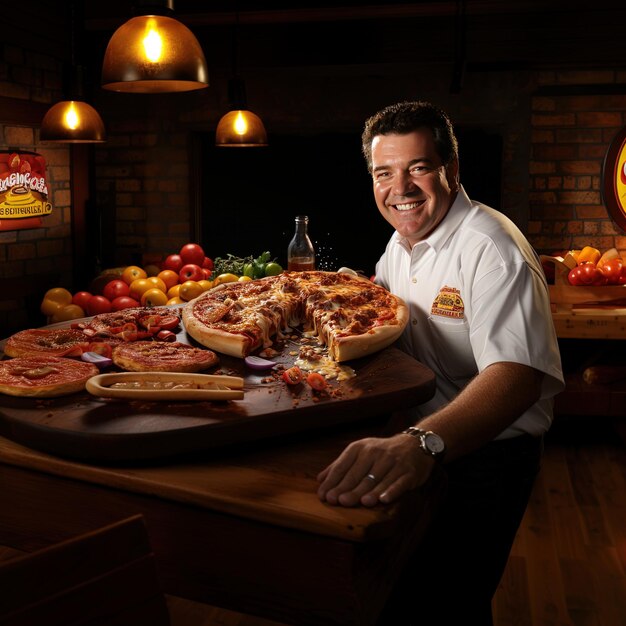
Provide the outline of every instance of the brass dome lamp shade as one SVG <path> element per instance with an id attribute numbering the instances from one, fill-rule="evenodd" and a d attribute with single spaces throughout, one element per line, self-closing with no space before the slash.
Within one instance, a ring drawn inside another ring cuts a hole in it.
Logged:
<path id="1" fill-rule="evenodd" d="M 71 143 L 102 143 L 106 141 L 106 134 L 104 124 L 97 110 L 83 100 L 83 68 L 77 61 L 76 2 L 69 4 L 71 36 L 70 47 L 71 55 L 71 66 L 65 69 L 65 75 L 67 82 L 65 91 L 68 98 L 53 105 L 46 113 L 42 121 L 40 129 L 40 140 L 44 142 Z"/>
<path id="2" fill-rule="evenodd" d="M 41 125 L 40 134 L 40 140 L 47 142 L 70 143 L 101 143 L 106 141 L 106 134 L 103 122 L 97 111 L 87 103 L 79 100 L 59 101 L 46 112 Z"/>
<path id="3" fill-rule="evenodd" d="M 267 133 L 263 123 L 259 116 L 247 109 L 244 83 L 241 78 L 234 78 L 229 81 L 229 98 L 231 110 L 220 119 L 216 129 L 216 147 L 264 147 L 268 146 Z"/>
<path id="4" fill-rule="evenodd" d="M 180 92 L 201 89 L 208 86 L 208 72 L 205 57 L 199 42 L 191 31 L 184 25 L 172 17 L 160 13 L 173 13 L 173 0 L 168 0 L 165 6 L 159 6 L 158 0 L 151 0 L 143 3 L 148 14 L 133 17 L 115 31 L 107 46 L 102 67 L 102 85 L 104 89 L 120 92 L 141 93 L 155 93 Z"/>
<path id="5" fill-rule="evenodd" d="M 258 116 L 249 110 L 241 109 L 237 109 L 229 112 L 222 117 L 219 122 L 216 131 L 216 147 L 263 147 L 267 146 L 267 134 L 262 121 Z"/>

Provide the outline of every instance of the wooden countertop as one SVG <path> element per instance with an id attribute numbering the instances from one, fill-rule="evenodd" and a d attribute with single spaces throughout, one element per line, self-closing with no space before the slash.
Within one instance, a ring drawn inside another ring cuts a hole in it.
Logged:
<path id="1" fill-rule="evenodd" d="M 320 502 L 316 494 L 317 484 L 316 475 L 353 439 L 370 434 L 383 434 L 384 425 L 377 419 L 377 423 L 323 435 L 311 433 L 279 442 L 265 443 L 262 449 L 248 449 L 236 454 L 231 450 L 209 460 L 198 458 L 169 465 L 157 464 L 137 466 L 97 466 L 54 457 L 0 437 L 0 462 L 49 474 L 180 503 L 192 504 L 204 508 L 282 527 L 293 528 L 327 536 L 359 542 L 390 535 L 402 509 L 423 505 L 424 494 L 418 490 L 394 506 L 379 506 L 372 509 L 334 507 Z"/>

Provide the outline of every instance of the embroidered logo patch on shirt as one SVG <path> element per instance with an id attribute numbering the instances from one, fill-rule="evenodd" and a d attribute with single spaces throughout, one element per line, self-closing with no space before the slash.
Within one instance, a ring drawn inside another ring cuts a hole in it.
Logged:
<path id="1" fill-rule="evenodd" d="M 458 289 L 444 285 L 440 290 L 431 307 L 431 314 L 447 317 L 459 319 L 464 316 L 464 304 Z"/>

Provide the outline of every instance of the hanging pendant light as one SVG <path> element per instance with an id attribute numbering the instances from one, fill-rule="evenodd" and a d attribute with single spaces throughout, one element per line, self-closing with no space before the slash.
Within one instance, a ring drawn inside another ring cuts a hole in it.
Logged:
<path id="1" fill-rule="evenodd" d="M 267 133 L 260 117 L 247 109 L 247 101 L 244 80 L 237 74 L 238 62 L 239 13 L 237 12 L 233 34 L 232 51 L 233 77 L 228 82 L 228 95 L 230 111 L 221 118 L 216 129 L 216 147 L 267 147 Z"/>
<path id="2" fill-rule="evenodd" d="M 72 143 L 101 143 L 106 141 L 105 127 L 101 118 L 97 111 L 87 103 L 79 100 L 70 100 L 57 103 L 48 110 L 43 119 L 40 131 L 40 140 L 47 142 Z"/>
<path id="3" fill-rule="evenodd" d="M 111 91 L 138 93 L 159 93 L 197 90 L 208 86 L 208 71 L 203 51 L 197 39 L 187 27 L 172 17 L 173 11 L 173 0 L 144 0 L 137 3 L 144 14 L 132 18 L 116 30 L 109 42 L 104 57 L 102 72 L 102 87 Z"/>
<path id="4" fill-rule="evenodd" d="M 103 121 L 95 108 L 83 101 L 83 74 L 82 67 L 76 61 L 76 4 L 72 2 L 70 6 L 71 16 L 71 63 L 69 85 L 69 99 L 54 104 L 46 113 L 42 121 L 40 132 L 40 140 L 46 142 L 69 143 L 101 143 L 106 141 L 106 134 Z"/>
<path id="5" fill-rule="evenodd" d="M 234 78 L 229 81 L 229 99 L 232 109 L 221 118 L 216 129 L 216 147 L 267 147 L 267 133 L 261 119 L 254 113 L 246 109 L 245 86 L 242 78 Z"/>

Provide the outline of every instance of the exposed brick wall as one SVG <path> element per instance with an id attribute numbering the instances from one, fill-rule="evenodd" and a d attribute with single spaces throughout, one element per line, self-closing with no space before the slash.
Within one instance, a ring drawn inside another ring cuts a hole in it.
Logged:
<path id="1" fill-rule="evenodd" d="M 604 158 L 614 136 L 626 123 L 626 95 L 594 95 L 594 85 L 619 84 L 623 77 L 617 72 L 609 71 L 595 72 L 587 71 L 549 74 L 542 76 L 542 83 L 556 85 L 579 85 L 586 95 L 557 94 L 533 96 L 531 107 L 531 157 L 529 165 L 530 199 L 529 239 L 539 252 L 548 253 L 559 250 L 579 249 L 589 244 L 603 251 L 613 247 L 623 251 L 626 247 L 626 236 L 610 217 L 602 197 L 602 171 Z"/>
<path id="2" fill-rule="evenodd" d="M 0 150 L 14 149 L 38 152 L 47 160 L 46 174 L 49 192 L 48 198 L 53 207 L 53 214 L 43 217 L 41 228 L 0 232 L 0 338 L 13 331 L 45 321 L 43 316 L 38 317 L 38 302 L 49 287 L 62 285 L 72 289 L 71 193 L 70 189 L 69 148 L 65 145 L 39 144 L 38 125 L 15 124 L 5 119 L 0 121 Z M 0 45 L 0 95 L 5 98 L 42 103 L 52 103 L 62 97 L 62 61 L 55 56 L 59 52 L 51 45 L 51 53 L 31 48 L 35 35 L 27 33 L 22 39 L 23 43 L 16 43 L 4 40 Z"/>
<path id="3" fill-rule="evenodd" d="M 114 265 L 144 262 L 146 257 L 177 251 L 189 238 L 191 218 L 189 204 L 189 191 L 188 134 L 166 114 L 167 107 L 158 114 L 147 114 L 145 102 L 139 107 L 127 107 L 129 95 L 117 94 L 117 106 L 111 112 L 114 118 L 106 124 L 110 141 L 96 148 L 96 169 L 97 201 L 103 212 L 114 212 L 117 247 L 108 257 L 109 262 Z M 126 119 L 115 119 L 116 113 L 122 105 L 126 111 Z M 142 117 L 135 116 L 138 111 Z"/>

